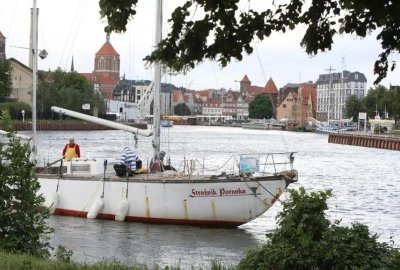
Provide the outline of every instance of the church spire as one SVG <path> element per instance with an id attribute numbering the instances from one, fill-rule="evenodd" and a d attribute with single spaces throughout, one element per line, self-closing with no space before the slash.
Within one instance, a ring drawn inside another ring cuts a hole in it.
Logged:
<path id="1" fill-rule="evenodd" d="M 74 69 L 74 59 L 72 55 L 71 68 L 70 72 L 71 71 L 72 72 L 76 71 Z"/>

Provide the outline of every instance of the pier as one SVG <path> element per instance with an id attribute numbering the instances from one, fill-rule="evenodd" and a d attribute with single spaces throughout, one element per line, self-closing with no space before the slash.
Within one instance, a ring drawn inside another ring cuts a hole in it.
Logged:
<path id="1" fill-rule="evenodd" d="M 331 143 L 359 146 L 365 147 L 385 149 L 392 150 L 396 150 L 400 151 L 400 138 L 392 135 L 378 135 L 368 134 L 346 133 L 330 133 L 329 135 L 328 142 Z"/>

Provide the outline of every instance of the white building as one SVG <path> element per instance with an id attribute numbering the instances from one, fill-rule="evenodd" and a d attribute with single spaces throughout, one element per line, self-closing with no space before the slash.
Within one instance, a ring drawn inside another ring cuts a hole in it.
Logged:
<path id="1" fill-rule="evenodd" d="M 321 74 L 316 82 L 317 86 L 317 110 L 316 115 L 317 119 L 322 121 L 333 120 L 338 120 L 346 118 L 346 109 L 345 105 L 348 98 L 353 95 L 362 98 L 366 96 L 366 85 L 367 81 L 365 75 L 359 72 L 354 72 L 344 71 L 339 73 Z M 329 117 L 327 116 L 329 111 Z"/>

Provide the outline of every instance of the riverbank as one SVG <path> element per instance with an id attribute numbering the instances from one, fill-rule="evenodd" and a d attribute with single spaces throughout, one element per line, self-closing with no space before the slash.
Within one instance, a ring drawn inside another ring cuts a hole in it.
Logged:
<path id="1" fill-rule="evenodd" d="M 49 121 L 44 120 L 37 122 L 37 130 L 40 131 L 79 131 L 102 130 L 113 130 L 113 129 L 102 125 L 81 121 L 67 121 L 69 120 Z M 32 122 L 14 122 L 14 131 L 32 131 Z M 123 124 L 141 129 L 147 129 L 147 123 L 132 123 L 128 122 Z M 2 129 L 2 125 L 0 125 L 0 129 Z"/>
<path id="2" fill-rule="evenodd" d="M 58 260 L 46 260 L 37 258 L 29 255 L 23 254 L 13 254 L 2 252 L 0 250 L 0 269 L 5 270 L 24 270 L 28 269 L 41 270 L 78 270 L 82 269 L 89 270 L 163 270 L 179 270 L 181 269 L 179 265 L 175 266 L 168 266 L 162 267 L 158 266 L 136 265 L 127 266 L 116 262 L 103 262 L 92 264 L 57 261 Z M 232 270 L 235 268 L 229 268 L 224 266 L 217 262 L 213 262 L 208 269 L 215 270 Z M 194 268 L 193 266 L 193 270 L 197 269 L 199 270 L 205 268 Z"/>

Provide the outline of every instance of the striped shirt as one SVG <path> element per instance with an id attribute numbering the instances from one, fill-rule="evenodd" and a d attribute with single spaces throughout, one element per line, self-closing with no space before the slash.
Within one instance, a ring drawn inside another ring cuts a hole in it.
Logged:
<path id="1" fill-rule="evenodd" d="M 135 171 L 136 169 L 136 162 L 138 159 L 138 158 L 137 154 L 128 148 L 126 148 L 123 153 L 122 156 L 122 163 L 126 165 L 131 171 Z"/>

